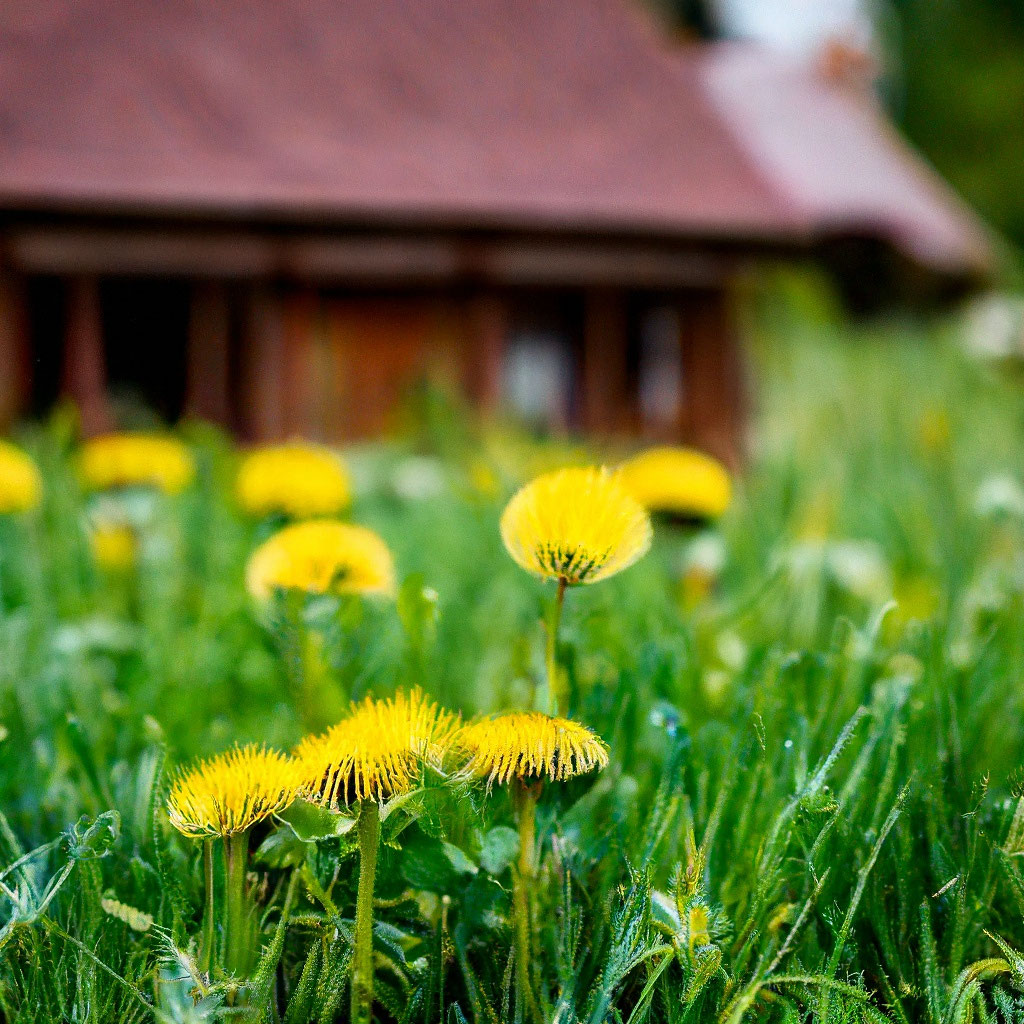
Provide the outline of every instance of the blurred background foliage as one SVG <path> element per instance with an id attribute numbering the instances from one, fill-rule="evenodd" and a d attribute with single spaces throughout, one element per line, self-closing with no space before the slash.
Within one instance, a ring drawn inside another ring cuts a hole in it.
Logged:
<path id="1" fill-rule="evenodd" d="M 1019 188 L 1008 188 L 1006 183 L 1018 179 L 1024 164 L 1024 5 L 1015 0 L 892 0 L 880 24 L 889 80 L 882 93 L 899 125 L 961 194 L 986 220 L 1018 245 L 1024 244 L 1024 194 Z"/>
<path id="2" fill-rule="evenodd" d="M 1017 246 L 1024 244 L 1024 191 L 1006 185 L 1019 178 L 1024 161 L 1024 5 L 1018 0 L 879 0 L 875 3 L 840 4 L 863 9 L 871 24 L 879 70 L 878 95 L 906 135 L 989 224 Z M 733 34 L 727 5 L 710 0 L 652 0 L 668 19 L 686 33 L 705 39 L 728 38 Z M 745 7 L 743 0 L 736 0 L 733 6 Z"/>

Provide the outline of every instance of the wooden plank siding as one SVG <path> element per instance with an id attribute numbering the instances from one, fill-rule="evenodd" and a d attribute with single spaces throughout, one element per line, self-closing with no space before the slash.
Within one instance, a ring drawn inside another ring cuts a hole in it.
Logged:
<path id="1" fill-rule="evenodd" d="M 82 430 L 87 435 L 101 433 L 111 429 L 113 422 L 107 387 L 103 331 L 98 282 L 94 276 L 82 275 L 69 280 L 67 287 L 66 322 L 61 378 L 61 392 L 78 407 Z"/>
<path id="2" fill-rule="evenodd" d="M 533 288 L 489 285 L 347 291 L 300 282 L 197 278 L 189 280 L 187 328 L 181 342 L 186 352 L 184 414 L 214 422 L 252 442 L 300 436 L 331 442 L 368 438 L 397 429 L 405 396 L 424 378 L 455 384 L 484 417 L 503 409 L 506 351 L 512 333 L 536 312 L 543 323 L 562 324 L 571 369 L 561 413 L 550 427 L 620 440 L 688 441 L 736 465 L 742 454 L 746 392 L 741 354 L 727 291 L 720 287 L 662 289 L 650 292 L 608 285 Z M 101 281 L 93 274 L 64 277 L 64 329 L 60 365 L 61 393 L 79 405 L 84 432 L 91 433 L 114 426 L 108 392 L 103 313 L 98 297 Z M 0 280 L 0 413 L 8 423 L 29 408 L 31 334 L 25 301 L 27 276 L 9 271 Z M 672 313 L 661 325 L 670 324 L 669 359 L 648 361 L 644 372 L 681 377 L 662 381 L 664 401 L 654 420 L 640 392 L 644 316 Z"/>
<path id="3" fill-rule="evenodd" d="M 635 429 L 636 407 L 630 387 L 627 362 L 628 316 L 628 295 L 621 289 L 588 289 L 584 298 L 581 397 L 582 426 L 586 432 L 596 436 L 629 434 Z"/>
<path id="4" fill-rule="evenodd" d="M 234 426 L 234 408 L 232 390 L 231 342 L 231 309 L 227 285 L 222 281 L 199 281 L 193 283 L 191 289 L 186 361 L 185 415 L 229 427 Z"/>
<path id="5" fill-rule="evenodd" d="M 5 270 L 0 265 L 0 429 L 7 430 L 29 405 L 32 367 L 30 326 L 26 292 L 26 282 L 23 276 Z"/>
<path id="6" fill-rule="evenodd" d="M 678 307 L 682 338 L 684 397 L 680 436 L 690 443 L 714 455 L 733 467 L 737 467 L 745 454 L 744 431 L 747 409 L 747 390 L 744 361 L 730 297 L 726 289 L 693 291 L 680 298 Z"/>

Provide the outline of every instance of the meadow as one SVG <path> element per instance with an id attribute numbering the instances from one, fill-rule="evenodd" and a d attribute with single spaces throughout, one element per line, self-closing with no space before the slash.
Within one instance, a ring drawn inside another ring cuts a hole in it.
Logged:
<path id="1" fill-rule="evenodd" d="M 15 437 L 42 469 L 42 504 L 0 519 L 0 1008 L 3 1021 L 349 1021 L 361 923 L 372 922 L 373 1017 L 381 1022 L 655 1024 L 1024 1022 L 1024 539 L 1024 395 L 1010 368 L 979 363 L 962 352 L 956 329 L 877 331 L 788 323 L 757 343 L 758 397 L 750 462 L 722 519 L 699 526 L 656 520 L 650 552 L 614 577 L 567 589 L 555 656 L 564 712 L 605 741 L 609 763 L 538 786 L 491 785 L 441 757 L 359 815 L 299 799 L 254 823 L 240 875 L 229 844 L 181 834 L 168 817 L 168 796 L 194 761 L 252 742 L 284 751 L 346 716 L 350 701 L 421 691 L 464 720 L 545 704 L 553 585 L 525 572 L 504 549 L 498 523 L 513 491 L 541 471 L 620 456 L 502 430 L 480 431 L 444 402 L 420 401 L 401 439 L 345 451 L 354 497 L 343 518 L 375 530 L 393 553 L 397 583 L 391 597 L 285 594 L 260 602 L 246 590 L 246 560 L 282 523 L 245 513 L 234 496 L 239 451 L 211 427 L 187 424 L 178 431 L 196 462 L 196 478 L 176 494 L 90 492 L 82 486 L 72 417 L 61 413 Z M 138 544 L 99 555 L 89 526 L 116 514 Z M 358 881 L 370 847 L 361 816 L 373 807 L 376 878 L 367 901 Z M 232 920 L 232 876 L 249 909 Z M 535 828 L 524 841 L 524 793 Z"/>

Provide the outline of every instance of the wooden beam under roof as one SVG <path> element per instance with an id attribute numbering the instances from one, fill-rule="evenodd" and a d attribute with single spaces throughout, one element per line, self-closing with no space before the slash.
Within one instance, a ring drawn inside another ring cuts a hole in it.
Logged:
<path id="1" fill-rule="evenodd" d="M 185 229 L 57 224 L 10 227 L 5 247 L 11 267 L 23 273 L 178 276 L 258 280 L 280 278 L 327 284 L 378 285 L 437 285 L 467 280 L 510 285 L 676 287 L 706 287 L 723 281 L 743 258 L 734 253 L 637 240 L 498 236 L 479 238 L 456 235 L 340 233 L 333 235 L 294 232 L 280 233 L 224 228 Z"/>

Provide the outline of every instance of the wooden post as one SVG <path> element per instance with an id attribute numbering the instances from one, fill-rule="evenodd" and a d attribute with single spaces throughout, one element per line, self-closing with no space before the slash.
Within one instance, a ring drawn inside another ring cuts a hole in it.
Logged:
<path id="1" fill-rule="evenodd" d="M 7 431 L 11 425 L 27 407 L 31 381 L 29 324 L 24 279 L 0 267 L 0 430 Z"/>
<path id="2" fill-rule="evenodd" d="M 282 439 L 285 434 L 284 403 L 283 399 L 285 361 L 283 320 L 280 295 L 269 287 L 255 286 L 246 295 L 242 328 L 240 410 L 243 433 L 247 439 L 262 442 Z"/>
<path id="3" fill-rule="evenodd" d="M 583 428 L 590 434 L 606 435 L 630 430 L 633 417 L 628 394 L 627 365 L 627 311 L 625 294 L 619 289 L 592 289 L 585 294 L 583 334 L 582 395 Z"/>
<path id="4" fill-rule="evenodd" d="M 111 430 L 113 422 L 106 389 L 106 374 L 104 344 L 98 282 L 93 276 L 78 276 L 68 280 L 64 347 L 61 390 L 62 395 L 75 403 L 79 411 L 82 432 L 86 437 Z"/>
<path id="5" fill-rule="evenodd" d="M 283 300 L 283 378 L 284 427 L 287 435 L 323 439 L 320 418 L 323 369 L 317 364 L 317 347 L 320 312 L 319 294 L 313 288 L 296 286 L 287 291 Z"/>
<path id="6" fill-rule="evenodd" d="M 469 397 L 484 416 L 493 415 L 500 407 L 502 396 L 502 377 L 504 352 L 508 327 L 508 304 L 496 293 L 482 292 L 467 298 L 465 308 L 465 340 L 464 381 Z"/>
<path id="7" fill-rule="evenodd" d="M 233 427 L 230 372 L 230 309 L 226 285 L 219 281 L 194 282 L 191 289 L 187 360 L 185 410 L 187 415 L 212 422 L 226 428 Z"/>
<path id="8" fill-rule="evenodd" d="M 743 458 L 747 405 L 742 352 L 727 290 L 720 288 L 689 292 L 679 307 L 683 343 L 684 391 L 683 433 L 686 441 L 722 460 L 733 469 L 737 468 Z"/>

